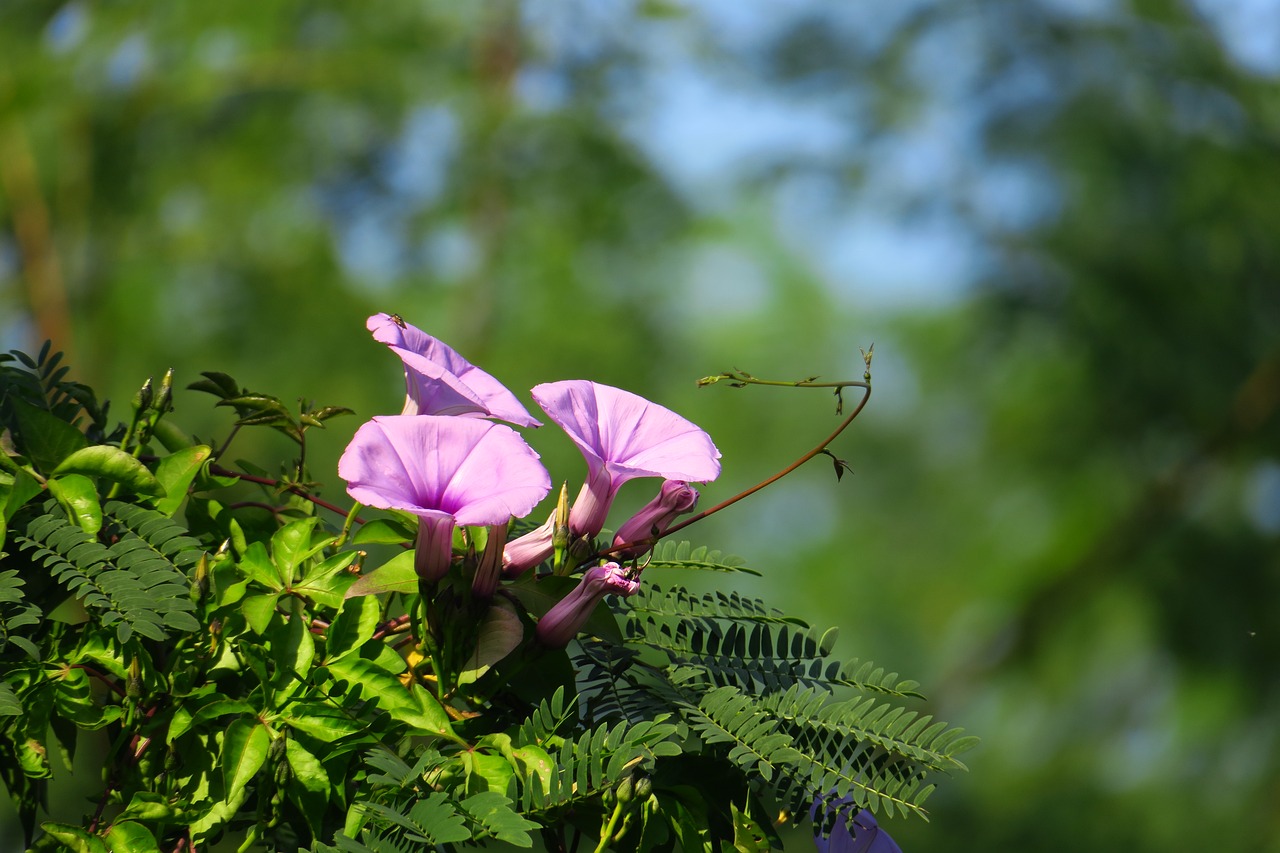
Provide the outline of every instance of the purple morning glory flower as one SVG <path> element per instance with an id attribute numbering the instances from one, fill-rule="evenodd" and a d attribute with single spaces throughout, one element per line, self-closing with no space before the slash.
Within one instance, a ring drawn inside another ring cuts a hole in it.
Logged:
<path id="1" fill-rule="evenodd" d="M 373 507 L 404 510 L 419 516 L 420 522 L 415 560 L 420 578 L 439 580 L 449 569 L 454 524 L 470 526 L 504 526 L 512 516 L 521 517 L 530 512 L 550 491 L 550 477 L 536 454 L 515 431 L 506 426 L 478 419 L 423 415 L 378 416 L 360 427 L 339 461 L 339 474 L 348 484 L 348 492 L 354 500 Z"/>
<path id="2" fill-rule="evenodd" d="M 811 809 L 810 816 L 816 827 L 815 844 L 818 853 L 902 853 L 901 849 L 879 825 L 868 810 L 860 810 L 848 800 L 832 800 L 819 796 Z M 828 821 L 832 822 L 829 834 L 824 835 L 822 825 Z M 825 815 L 826 820 L 819 821 Z"/>
<path id="3" fill-rule="evenodd" d="M 662 485 L 657 496 L 642 508 L 619 528 L 613 542 L 614 547 L 661 536 L 677 517 L 694 509 L 699 498 L 699 492 L 686 482 L 679 480 L 665 480 Z M 618 559 L 633 559 L 652 549 L 652 542 L 613 552 Z"/>
<path id="4" fill-rule="evenodd" d="M 464 415 L 495 418 L 523 427 L 541 427 L 540 422 L 531 417 L 515 396 L 491 375 L 473 365 L 447 345 L 415 327 L 385 313 L 368 317 L 367 327 L 377 341 L 385 344 L 401 357 L 404 364 L 407 394 L 403 415 Z"/>
<path id="5" fill-rule="evenodd" d="M 537 623 L 535 636 L 542 645 L 552 649 L 563 649 L 580 631 L 600 601 L 609 593 L 626 597 L 635 594 L 641 585 L 628 577 L 626 571 L 614 561 L 589 569 L 577 586 L 551 608 Z"/>
<path id="6" fill-rule="evenodd" d="M 601 529 L 618 489 L 625 482 L 636 477 L 656 477 L 693 482 L 710 482 L 720 474 L 720 454 L 708 434 L 691 422 L 665 408 L 629 392 L 588 381 L 570 380 L 537 385 L 532 391 L 534 398 L 552 420 L 564 429 L 583 454 L 588 464 L 588 476 L 570 512 L 569 525 L 572 536 L 595 536 Z"/>

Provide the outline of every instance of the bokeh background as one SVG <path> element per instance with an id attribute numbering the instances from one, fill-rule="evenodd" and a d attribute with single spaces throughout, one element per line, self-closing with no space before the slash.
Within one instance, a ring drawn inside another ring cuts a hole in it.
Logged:
<path id="1" fill-rule="evenodd" d="M 859 347 L 875 343 L 874 398 L 835 450 L 855 471 L 841 482 L 820 462 L 688 532 L 766 572 L 730 581 L 820 625 L 841 625 L 840 653 L 874 660 L 924 682 L 929 711 L 984 737 L 965 775 L 947 781 L 931 801 L 932 821 L 888 824 L 906 851 L 1280 851 L 1280 423 L 1280 6 L 1265 0 L 843 0 L 549 0 L 364 4 L 246 0 L 156 3 L 8 0 L 0 4 L 0 347 L 33 349 L 49 337 L 123 415 L 140 382 L 174 366 L 181 387 L 206 370 L 223 370 L 254 390 L 357 409 L 313 437 L 312 472 L 340 497 L 333 463 L 363 417 L 399 410 L 398 362 L 363 331 L 368 313 L 390 310 L 444 339 L 517 391 L 561 377 L 622 385 L 678 410 L 710 431 L 725 454 L 722 480 L 704 490 L 705 506 L 782 467 L 834 426 L 833 400 L 822 392 L 694 387 L 697 377 L 736 367 L 766 378 L 859 378 Z M 197 392 L 179 391 L 176 419 L 205 438 L 225 436 L 232 417 Z M 546 429 L 530 436 L 556 478 L 580 480 L 583 465 L 566 440 Z M 236 450 L 264 465 L 290 451 L 246 437 Z M 643 503 L 647 486 L 631 484 L 622 501 Z"/>

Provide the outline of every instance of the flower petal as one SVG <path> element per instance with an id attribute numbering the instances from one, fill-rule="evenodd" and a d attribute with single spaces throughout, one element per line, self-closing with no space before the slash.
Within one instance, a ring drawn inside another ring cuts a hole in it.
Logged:
<path id="1" fill-rule="evenodd" d="M 367 327 L 376 340 L 387 345 L 400 356 L 405 365 L 408 394 L 417 405 L 416 414 L 446 415 L 473 414 L 497 418 L 519 426 L 536 427 L 542 424 L 530 416 L 518 399 L 494 377 L 469 362 L 449 346 L 414 326 L 381 312 L 368 318 Z"/>
<path id="2" fill-rule="evenodd" d="M 665 408 L 624 390 L 583 380 L 567 380 L 537 385 L 531 393 L 553 421 L 562 427 L 583 453 L 592 472 L 605 467 L 615 488 L 633 477 L 651 476 L 695 482 L 709 482 L 720 474 L 720 454 L 708 434 L 693 423 Z"/>
<path id="3" fill-rule="evenodd" d="M 377 416 L 359 429 L 339 461 L 339 475 L 348 482 L 348 493 L 356 500 L 371 506 L 406 510 L 422 516 L 451 515 L 460 525 L 490 525 L 504 523 L 512 516 L 523 517 L 550 492 L 550 477 L 532 449 L 511 428 L 483 420 L 423 415 Z"/>

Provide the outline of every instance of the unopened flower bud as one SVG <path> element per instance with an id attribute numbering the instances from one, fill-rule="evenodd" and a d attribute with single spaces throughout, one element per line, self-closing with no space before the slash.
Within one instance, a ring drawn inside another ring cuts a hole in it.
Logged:
<path id="1" fill-rule="evenodd" d="M 628 577 L 625 570 L 616 563 L 610 562 L 588 570 L 578 585 L 556 604 L 539 620 L 536 630 L 537 639 L 547 648 L 556 649 L 564 648 L 579 632 L 601 600 L 608 594 L 617 594 L 625 597 L 635 594 L 641 585 Z"/>
<path id="2" fill-rule="evenodd" d="M 172 392 L 174 369 L 170 367 L 166 372 L 162 380 L 159 393 L 156 398 L 155 403 L 155 409 L 159 412 L 163 413 L 167 411 L 171 408 L 172 400 Z"/>
<path id="3" fill-rule="evenodd" d="M 153 399 L 152 379 L 149 377 L 143 384 L 133 399 L 132 403 L 136 411 L 141 411 L 149 407 Z"/>
<path id="4" fill-rule="evenodd" d="M 646 800 L 652 795 L 653 785 L 652 780 L 647 776 L 641 776 L 635 780 L 634 789 L 635 797 L 640 800 Z"/>
<path id="5" fill-rule="evenodd" d="M 613 552 L 620 559 L 633 559 L 651 550 L 654 540 L 665 532 L 674 522 L 677 517 L 694 509 L 700 494 L 684 480 L 665 480 L 658 495 L 619 528 L 613 542 L 614 546 L 636 543 L 635 546 Z"/>
<path id="6" fill-rule="evenodd" d="M 126 682 L 126 696 L 132 700 L 139 700 L 143 695 L 144 686 L 141 671 L 141 666 L 139 658 L 135 657 L 130 660 Z"/>
<path id="7" fill-rule="evenodd" d="M 625 804 L 631 801 L 635 792 L 633 779 L 628 774 L 619 784 L 616 789 L 616 796 L 619 803 Z"/>

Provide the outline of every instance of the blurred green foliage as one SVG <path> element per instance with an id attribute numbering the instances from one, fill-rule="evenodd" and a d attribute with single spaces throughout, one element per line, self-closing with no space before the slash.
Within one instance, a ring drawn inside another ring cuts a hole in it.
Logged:
<path id="1" fill-rule="evenodd" d="M 699 537 L 767 566 L 791 560 L 790 573 L 761 580 L 784 609 L 845 629 L 844 649 L 922 676 L 941 715 L 985 736 L 967 777 L 941 789 L 930 826 L 890 826 L 905 849 L 1167 850 L 1195 841 L 1226 851 L 1280 850 L 1276 604 L 1280 597 L 1280 144 L 1277 71 L 1230 37 L 1247 6 L 1162 0 L 1100 3 L 934 1 L 893 8 L 814 2 L 734 14 L 724 3 L 432 3 L 366 7 L 330 2 L 150 4 L 16 1 L 0 6 L 0 331 L 14 347 L 53 337 L 83 379 L 126 401 L 146 377 L 176 366 L 180 386 L 216 369 L 282 396 L 349 405 L 362 416 L 399 409 L 385 354 L 360 329 L 368 312 L 398 311 L 516 388 L 576 376 L 622 385 L 677 409 L 713 433 L 724 452 L 725 475 L 703 498 L 713 502 L 781 467 L 825 434 L 831 404 L 818 393 L 693 388 L 693 378 L 737 366 L 768 378 L 856 378 L 858 346 L 876 342 L 876 395 L 839 450 L 856 472 L 839 484 L 821 463 L 706 524 Z M 313 471 L 327 470 L 358 421 L 316 435 Z M 568 444 L 543 431 L 530 438 L 554 471 L 581 464 Z"/>

